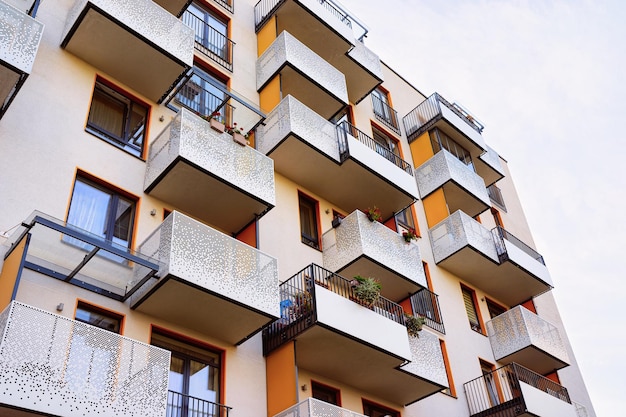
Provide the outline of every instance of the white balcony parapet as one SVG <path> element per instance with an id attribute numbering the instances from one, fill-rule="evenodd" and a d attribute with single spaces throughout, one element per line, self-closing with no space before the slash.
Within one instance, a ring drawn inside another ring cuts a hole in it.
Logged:
<path id="1" fill-rule="evenodd" d="M 572 401 L 572 403 L 574 406 L 576 413 L 576 417 L 589 417 L 589 415 L 585 406 L 579 403 Z"/>
<path id="2" fill-rule="evenodd" d="M 464 247 L 469 246 L 475 249 L 495 262 L 499 264 L 499 259 L 498 255 L 491 231 L 463 212 L 459 210 L 452 214 L 429 230 L 429 233 L 435 262 L 439 263 Z"/>
<path id="3" fill-rule="evenodd" d="M 301 417 L 365 417 L 364 415 L 311 397 L 310 397 L 297 404 L 275 415 L 274 417 L 292 417 L 296 416 Z"/>
<path id="4" fill-rule="evenodd" d="M 109 415 L 133 417 L 163 417 L 166 412 L 170 352 L 84 323 L 13 301 L 0 316 L 0 402 L 39 413 L 75 417 L 89 415 Z"/>
<path id="5" fill-rule="evenodd" d="M 569 358 L 558 328 L 520 305 L 498 316 L 486 323 L 487 331 L 495 358 L 497 361 L 525 348 L 533 346 L 565 363 L 569 363 Z"/>
<path id="6" fill-rule="evenodd" d="M 287 32 L 283 31 L 256 61 L 257 89 L 260 89 L 287 63 L 296 68 L 308 78 L 312 80 L 336 99 L 345 104 L 349 103 L 345 77 L 342 73 L 293 36 Z"/>
<path id="7" fill-rule="evenodd" d="M 411 362 L 400 367 L 401 370 L 407 372 L 445 387 L 448 387 L 448 380 L 440 342 L 438 337 L 428 331 L 424 330 L 419 333 L 419 337 L 409 336 L 409 347 L 411 351 Z"/>
<path id="8" fill-rule="evenodd" d="M 249 146 L 241 146 L 232 141 L 232 136 L 227 133 L 219 133 L 209 127 L 208 123 L 188 110 L 183 108 L 151 145 L 148 157 L 144 184 L 147 189 L 177 160 L 182 158 L 223 181 L 234 186 L 272 206 L 275 204 L 274 164 L 273 160 Z"/>
<path id="9" fill-rule="evenodd" d="M 276 259 L 250 246 L 174 210 L 153 233 L 137 249 L 144 254 L 150 253 L 162 266 L 158 273 L 159 277 L 173 276 L 195 287 L 218 294 L 222 298 L 232 300 L 239 304 L 259 311 L 270 317 L 280 317 L 278 268 Z M 131 305 L 144 296 L 159 280 L 153 279 L 131 297 Z"/>
<path id="10" fill-rule="evenodd" d="M 44 25 L 30 16 L 20 9 L 15 8 L 10 5 L 12 3 L 15 7 L 19 6 L 15 2 L 6 3 L 0 0 L 0 64 L 7 63 L 22 73 L 30 74 L 39 46 L 43 32 Z M 5 86 L 1 85 L 0 90 Z"/>
<path id="11" fill-rule="evenodd" d="M 502 176 L 504 176 L 505 172 L 503 168 L 499 154 L 495 150 L 489 146 L 485 144 L 486 151 L 479 156 L 480 160 L 497 172 Z"/>
<path id="12" fill-rule="evenodd" d="M 352 49 L 348 53 L 349 57 L 362 66 L 376 78 L 380 80 L 384 79 L 381 62 L 379 56 L 372 51 L 360 41 L 356 41 Z"/>
<path id="13" fill-rule="evenodd" d="M 340 164 L 340 157 L 335 125 L 325 119 L 303 104 L 292 96 L 288 94 L 268 115 L 263 125 L 258 127 L 256 138 L 258 150 L 264 154 L 268 154 L 289 135 L 294 135 L 334 161 Z"/>
<path id="14" fill-rule="evenodd" d="M 357 210 L 344 218 L 340 226 L 332 229 L 324 233 L 322 240 L 324 267 L 333 271 L 337 271 L 350 264 L 356 259 L 364 256 L 404 277 L 408 280 L 425 288 L 428 287 L 423 267 L 422 260 L 418 245 L 411 243 L 407 244 L 402 236 L 378 222 L 373 222 L 368 219 L 367 215 Z"/>
<path id="15" fill-rule="evenodd" d="M 490 200 L 483 179 L 479 176 L 468 166 L 455 157 L 449 151 L 442 150 L 435 155 L 419 167 L 415 169 L 415 176 L 420 194 L 422 199 L 449 181 L 453 181 L 458 184 L 486 205 L 490 205 Z"/>
<path id="16" fill-rule="evenodd" d="M 172 14 L 151 0 L 133 0 L 132 2 L 112 0 L 77 0 L 69 11 L 63 36 L 64 40 L 73 28 L 81 13 L 83 13 L 86 7 L 93 7 L 98 8 L 121 24 L 148 40 L 160 49 L 165 51 L 190 67 L 193 65 L 193 56 L 195 37 L 193 30 Z"/>

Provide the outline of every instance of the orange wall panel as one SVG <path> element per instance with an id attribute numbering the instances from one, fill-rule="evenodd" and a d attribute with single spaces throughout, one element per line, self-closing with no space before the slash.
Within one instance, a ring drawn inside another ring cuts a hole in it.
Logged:
<path id="1" fill-rule="evenodd" d="M 276 38 L 277 35 L 276 30 L 276 16 L 273 16 L 259 31 L 257 34 L 257 46 L 258 56 L 261 56 L 263 53 L 271 44 Z"/>
<path id="2" fill-rule="evenodd" d="M 444 193 L 441 187 L 422 200 L 426 216 L 428 227 L 431 228 L 435 225 L 449 216 L 447 204 Z"/>
<path id="3" fill-rule="evenodd" d="M 431 143 L 429 134 L 426 132 L 421 135 L 410 144 L 410 147 L 414 166 L 418 167 L 431 158 L 434 154 Z"/>
<path id="4" fill-rule="evenodd" d="M 266 358 L 267 398 L 267 416 L 273 416 L 296 404 L 298 399 L 297 394 L 298 387 L 297 380 L 297 374 L 295 360 L 295 342 L 291 343 L 287 343 L 270 353 Z"/>
<path id="5" fill-rule="evenodd" d="M 256 241 L 257 235 L 256 222 L 257 221 L 253 222 L 243 230 L 236 236 L 236 239 L 256 248 Z"/>
<path id="6" fill-rule="evenodd" d="M 261 110 L 267 113 L 271 112 L 279 103 L 281 99 L 280 75 L 276 75 L 273 79 L 268 82 L 259 93 L 260 103 Z"/>
<path id="7" fill-rule="evenodd" d="M 0 276 L 0 312 L 11 302 L 13 293 L 16 283 L 18 273 L 27 239 L 23 238 L 18 245 L 5 261 Z"/>

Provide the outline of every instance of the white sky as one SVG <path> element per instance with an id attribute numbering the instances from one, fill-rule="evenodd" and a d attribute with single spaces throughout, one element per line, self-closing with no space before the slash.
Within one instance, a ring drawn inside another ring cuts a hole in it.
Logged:
<path id="1" fill-rule="evenodd" d="M 621 303 L 626 301 L 626 278 L 618 272 L 618 266 L 626 257 L 624 214 L 615 210 L 626 205 L 626 145 L 621 125 L 626 97 L 626 1 L 552 1 L 354 0 L 339 1 L 369 27 L 366 43 L 387 64 L 428 96 L 436 90 L 449 100 L 461 103 L 485 124 L 484 136 L 488 144 L 507 160 L 539 251 L 545 258 L 555 284 L 554 293 L 597 415 L 604 417 L 623 417 L 626 404 L 624 377 L 626 373 L 626 323 Z"/>

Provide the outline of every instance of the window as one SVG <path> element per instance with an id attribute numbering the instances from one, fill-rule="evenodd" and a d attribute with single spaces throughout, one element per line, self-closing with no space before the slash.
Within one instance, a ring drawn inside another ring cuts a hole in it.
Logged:
<path id="1" fill-rule="evenodd" d="M 437 127 L 429 132 L 431 143 L 434 153 L 436 153 L 443 149 L 447 150 L 451 154 L 457 158 L 475 172 L 475 169 L 469 152 Z"/>
<path id="2" fill-rule="evenodd" d="M 488 194 L 490 198 L 491 201 L 503 210 L 506 211 L 506 207 L 503 198 L 502 193 L 500 189 L 496 184 L 493 184 L 488 187 L 487 188 Z"/>
<path id="3" fill-rule="evenodd" d="M 77 307 L 75 316 L 75 320 L 85 323 L 116 333 L 120 333 L 123 316 L 118 314 L 113 313 L 101 308 L 79 301 Z"/>
<path id="4" fill-rule="evenodd" d="M 192 75 L 181 88 L 176 96 L 176 101 L 181 105 L 200 115 L 208 116 L 216 112 L 220 113 L 219 119 L 222 123 L 229 124 L 232 122 L 233 107 L 227 103 L 230 97 L 226 94 L 227 88 L 226 82 L 218 79 L 212 76 L 198 66 L 194 66 Z"/>
<path id="5" fill-rule="evenodd" d="M 397 133 L 399 133 L 398 122 L 396 111 L 391 106 L 388 92 L 379 86 L 371 94 L 374 114 L 378 120 L 382 122 Z"/>
<path id="6" fill-rule="evenodd" d="M 490 317 L 492 319 L 506 312 L 507 310 L 506 308 L 486 298 L 486 302 Z"/>
<path id="7" fill-rule="evenodd" d="M 400 212 L 395 214 L 395 218 L 397 225 L 404 229 L 411 229 L 411 228 L 415 230 L 419 237 L 419 229 L 415 220 L 412 208 L 409 206 Z"/>
<path id="8" fill-rule="evenodd" d="M 504 228 L 503 222 L 500 214 L 498 210 L 497 209 L 492 207 L 490 210 L 495 222 L 496 226 L 503 228 Z"/>
<path id="9" fill-rule="evenodd" d="M 130 247 L 135 214 L 135 201 L 130 198 L 104 186 L 82 177 L 77 177 L 74 186 L 67 220 L 68 224 L 78 227 L 106 240 L 125 247 Z M 92 246 L 69 237 L 71 243 L 89 250 Z"/>
<path id="10" fill-rule="evenodd" d="M 228 20 L 220 17 L 215 13 L 208 10 L 196 3 L 192 3 L 184 13 L 182 17 L 183 22 L 194 30 L 195 36 L 196 48 L 209 57 L 227 69 L 232 70 L 232 61 L 231 42 L 228 38 Z"/>
<path id="11" fill-rule="evenodd" d="M 484 332 L 482 330 L 481 321 L 479 318 L 477 306 L 476 296 L 474 291 L 466 287 L 462 286 L 462 291 L 463 299 L 465 307 L 471 328 L 475 331 L 480 333 Z"/>
<path id="12" fill-rule="evenodd" d="M 340 396 L 340 392 L 338 389 L 322 384 L 312 381 L 311 383 L 312 393 L 312 397 L 319 400 L 329 403 L 334 405 L 341 406 Z"/>
<path id="13" fill-rule="evenodd" d="M 301 236 L 302 242 L 317 249 L 320 249 L 318 227 L 318 202 L 300 193 L 299 194 L 299 208 L 300 218 Z"/>
<path id="14" fill-rule="evenodd" d="M 86 130 L 91 133 L 115 145 L 136 156 L 141 157 L 143 151 L 149 107 L 144 104 L 97 79 L 94 89 Z"/>
<path id="15" fill-rule="evenodd" d="M 482 360 L 480 360 L 481 371 L 484 379 L 485 384 L 485 388 L 489 397 L 489 400 L 492 407 L 496 405 L 500 404 L 500 399 L 498 387 L 499 382 L 498 379 L 498 375 L 494 372 L 495 368 L 494 365 Z"/>
<path id="16" fill-rule="evenodd" d="M 398 147 L 396 141 L 385 134 L 385 133 L 373 126 L 372 125 L 372 130 L 374 143 L 376 152 L 384 157 L 396 165 L 402 167 L 402 165 Z"/>
<path id="17" fill-rule="evenodd" d="M 391 409 L 378 404 L 373 403 L 363 399 L 363 405 L 364 415 L 371 417 L 400 417 L 400 412 Z"/>
<path id="18" fill-rule="evenodd" d="M 167 416 L 171 417 L 188 416 L 218 416 L 222 415 L 218 406 L 221 401 L 221 395 L 222 351 L 213 350 L 206 346 L 195 343 L 188 343 L 160 332 L 154 332 L 152 336 L 151 344 L 171 351 L 171 359 L 169 377 L 167 412 Z"/>

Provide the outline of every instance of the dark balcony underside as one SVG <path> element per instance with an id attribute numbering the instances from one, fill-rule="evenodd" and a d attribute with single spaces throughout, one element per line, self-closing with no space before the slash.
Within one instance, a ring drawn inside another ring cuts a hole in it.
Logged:
<path id="1" fill-rule="evenodd" d="M 441 390 L 443 387 L 405 372 L 398 368 L 403 363 L 402 359 L 355 340 L 347 336 L 325 328 L 319 325 L 315 325 L 297 337 L 296 344 L 297 366 L 323 376 L 346 384 L 398 404 L 409 404 Z"/>
<path id="2" fill-rule="evenodd" d="M 538 373 L 544 375 L 563 368 L 569 365 L 568 363 L 563 361 L 532 345 L 499 359 L 497 361 L 504 364 L 517 363 Z"/>
<path id="3" fill-rule="evenodd" d="M 524 302 L 550 289 L 549 285 L 525 270 L 509 261 L 499 264 L 485 256 L 469 246 L 464 247 L 438 263 L 439 266 L 454 274 L 503 303 L 513 306 Z"/>
<path id="4" fill-rule="evenodd" d="M 232 344 L 238 344 L 259 331 L 274 318 L 250 307 L 205 289 L 200 288 L 184 280 L 171 275 L 167 276 L 156 281 L 154 279 L 145 285 L 154 285 L 151 289 L 130 307 L 151 316 L 158 317 L 166 320 L 220 339 Z"/>
<path id="5" fill-rule="evenodd" d="M 360 209 L 376 206 L 380 208 L 384 219 L 391 217 L 394 213 L 406 207 L 414 201 L 414 197 L 408 194 L 380 175 L 371 171 L 350 158 L 341 164 L 327 156 L 296 136 L 291 135 L 282 141 L 268 154 L 274 161 L 276 171 L 320 196 L 328 200 L 347 213 Z M 399 174 L 403 174 L 402 170 L 398 168 Z"/>

